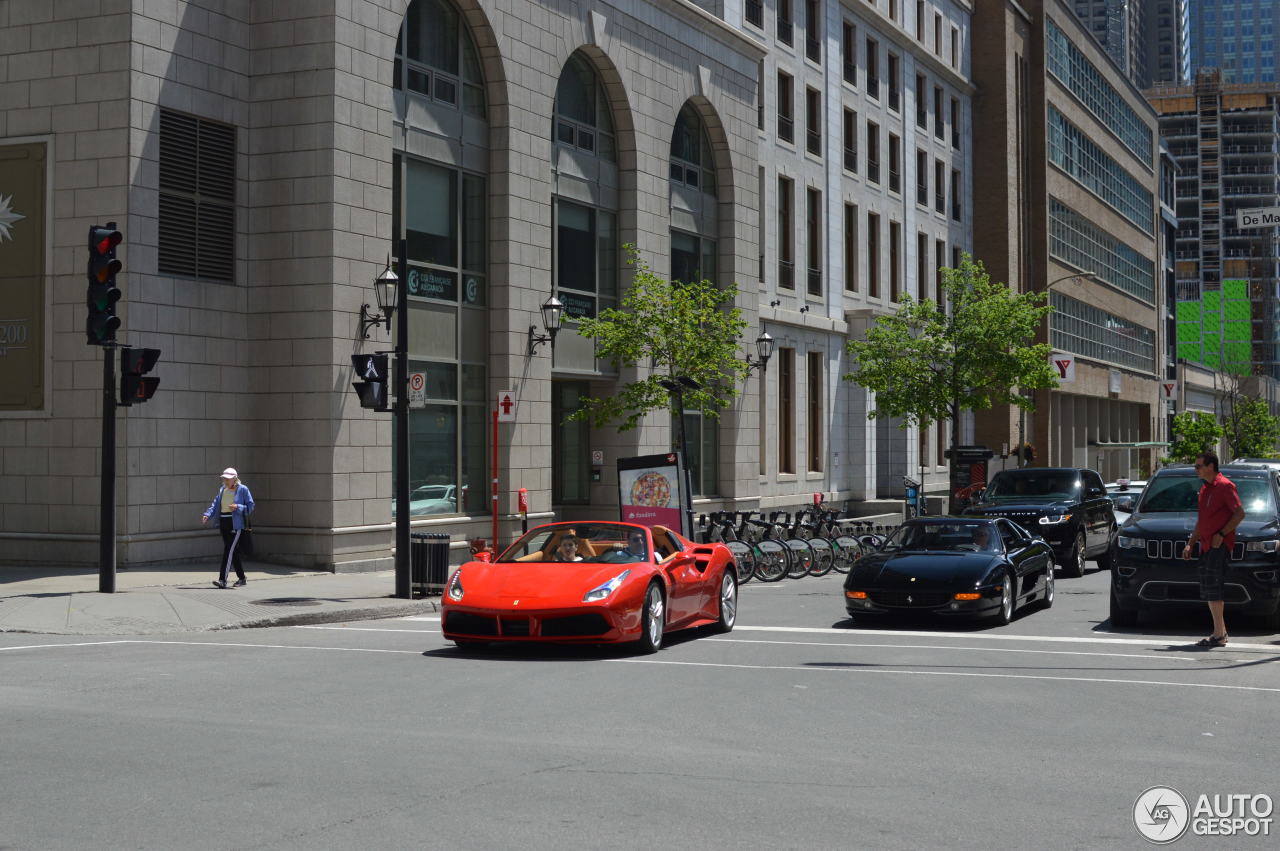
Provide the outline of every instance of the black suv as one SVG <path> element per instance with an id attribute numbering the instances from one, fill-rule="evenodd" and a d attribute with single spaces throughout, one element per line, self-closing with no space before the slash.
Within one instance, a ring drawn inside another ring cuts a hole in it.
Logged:
<path id="1" fill-rule="evenodd" d="M 1163 468 L 1150 479 L 1130 517 L 1118 531 L 1113 549 L 1114 561 L 1109 615 L 1113 626 L 1135 626 L 1139 609 L 1200 602 L 1196 559 L 1182 560 L 1182 551 L 1196 524 L 1198 495 L 1202 482 L 1190 465 Z M 1235 484 L 1247 515 L 1236 531 L 1236 542 L 1229 556 L 1224 596 L 1227 609 L 1265 618 L 1270 627 L 1280 632 L 1280 482 L 1275 471 L 1259 465 L 1224 465 L 1220 471 Z"/>
<path id="2" fill-rule="evenodd" d="M 1102 569 L 1110 567 L 1110 537 L 1116 525 L 1112 502 L 1108 498 L 1101 478 L 1097 472 L 1084 468 L 1020 468 L 997 472 L 974 504 L 964 510 L 963 514 L 1007 517 L 1051 545 L 1055 559 L 1062 567 L 1066 576 L 1078 577 L 1084 574 L 1086 558 L 1095 558 Z"/>

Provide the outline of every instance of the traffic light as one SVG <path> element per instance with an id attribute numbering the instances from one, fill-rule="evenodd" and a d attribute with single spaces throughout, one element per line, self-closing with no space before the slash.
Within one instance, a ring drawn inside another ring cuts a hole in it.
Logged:
<path id="1" fill-rule="evenodd" d="M 121 364 L 120 405 L 127 406 L 148 401 L 154 394 L 159 384 L 159 378 L 144 375 L 152 370 L 157 362 L 161 353 L 160 349 L 126 347 L 121 349 Z"/>
<path id="2" fill-rule="evenodd" d="M 123 266 L 116 257 L 115 248 L 124 239 L 112 221 L 103 226 L 95 225 L 89 227 L 87 275 L 88 279 L 86 331 L 87 343 L 91 345 L 101 345 L 115 342 L 115 333 L 121 323 L 115 312 L 115 303 L 121 298 L 121 292 L 116 286 L 116 275 Z"/>
<path id="3" fill-rule="evenodd" d="M 384 354 L 365 354 L 361 355 L 352 355 L 351 359 L 357 378 L 362 379 L 352 383 L 359 396 L 361 407 L 383 411 L 388 410 L 388 357 Z"/>

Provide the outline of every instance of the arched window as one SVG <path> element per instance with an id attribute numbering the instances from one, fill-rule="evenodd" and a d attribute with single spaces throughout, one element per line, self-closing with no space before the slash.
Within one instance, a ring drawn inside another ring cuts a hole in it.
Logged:
<path id="1" fill-rule="evenodd" d="M 679 112 L 672 137 L 670 156 L 670 174 L 671 180 L 714 196 L 717 194 L 713 158 L 710 140 L 704 124 L 693 107 L 687 104 Z"/>
<path id="2" fill-rule="evenodd" d="M 553 140 L 594 154 L 611 162 L 616 161 L 616 142 L 614 125 L 603 87 L 593 68 L 579 55 L 570 56 L 557 86 L 554 110 Z"/>
<path id="3" fill-rule="evenodd" d="M 488 281 L 487 174 L 467 165 L 485 160 L 467 153 L 484 150 L 488 145 L 484 83 L 475 44 L 459 11 L 447 0 L 414 0 L 407 10 L 397 43 L 395 65 L 395 122 L 406 131 L 393 133 L 392 246 L 405 246 L 410 333 L 407 342 L 411 374 L 420 375 L 416 401 L 409 415 L 411 515 L 478 513 L 486 506 L 487 442 Z M 446 138 L 450 144 L 424 146 L 423 138 Z"/>
<path id="4" fill-rule="evenodd" d="M 396 88 L 429 98 L 432 102 L 458 108 L 460 88 L 462 107 L 466 113 L 482 118 L 486 117 L 486 106 L 479 60 L 475 46 L 457 10 L 446 0 L 414 0 L 409 7 L 397 44 L 394 74 Z"/>

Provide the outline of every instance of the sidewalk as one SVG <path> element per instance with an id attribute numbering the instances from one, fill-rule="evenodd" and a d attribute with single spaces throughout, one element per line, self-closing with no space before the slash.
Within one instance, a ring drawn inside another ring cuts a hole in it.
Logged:
<path id="1" fill-rule="evenodd" d="M 97 569 L 0 568 L 0 631 L 76 635 L 139 635 L 319 623 L 435 613 L 439 608 L 439 596 L 409 600 L 394 597 L 395 571 L 340 574 L 322 573 L 274 565 L 246 563 L 247 587 L 221 590 L 210 584 L 217 575 L 216 564 L 161 568 L 133 568 L 116 572 L 116 593 L 100 594 Z"/>

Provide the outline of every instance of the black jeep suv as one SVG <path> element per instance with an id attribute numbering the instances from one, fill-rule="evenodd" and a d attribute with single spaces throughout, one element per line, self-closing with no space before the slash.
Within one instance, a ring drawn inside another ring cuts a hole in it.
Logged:
<path id="1" fill-rule="evenodd" d="M 1182 551 L 1196 524 L 1198 495 L 1202 482 L 1190 465 L 1163 468 L 1150 479 L 1133 512 L 1116 534 L 1109 617 L 1113 626 L 1135 626 L 1140 609 L 1192 603 L 1200 605 L 1197 559 L 1182 560 Z M 1270 627 L 1280 632 L 1280 482 L 1276 472 L 1259 465 L 1224 465 L 1220 471 L 1235 484 L 1247 515 L 1236 531 L 1236 542 L 1229 556 L 1224 593 L 1226 609 L 1264 618 Z"/>
<path id="2" fill-rule="evenodd" d="M 1082 468 L 1020 468 L 997 472 L 974 504 L 964 510 L 964 514 L 1007 517 L 1051 545 L 1055 559 L 1062 567 L 1066 576 L 1078 577 L 1084 574 L 1086 558 L 1095 558 L 1102 569 L 1110 567 L 1110 536 L 1116 525 L 1112 502 L 1108 499 L 1101 477 L 1094 470 Z"/>

